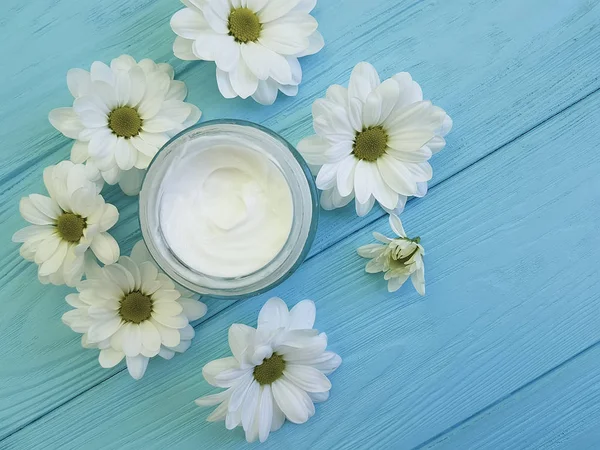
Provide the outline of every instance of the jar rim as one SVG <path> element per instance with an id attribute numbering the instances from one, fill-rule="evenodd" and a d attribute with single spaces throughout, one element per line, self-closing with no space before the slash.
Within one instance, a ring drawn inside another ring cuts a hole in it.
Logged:
<path id="1" fill-rule="evenodd" d="M 150 254 L 162 271 L 178 283 L 195 292 L 213 297 L 234 300 L 256 295 L 271 289 L 284 281 L 296 271 L 308 254 L 316 233 L 319 211 L 317 189 L 309 167 L 297 150 L 285 139 L 277 133 L 256 123 L 234 119 L 219 119 L 205 122 L 191 126 L 171 138 L 154 157 L 145 174 L 139 198 L 139 223 L 142 235 Z M 174 162 L 165 160 L 176 150 L 183 148 L 181 144 L 208 136 L 201 133 L 215 133 L 222 138 L 241 136 L 245 133 L 257 136 L 263 134 L 270 138 L 271 147 L 265 143 L 261 151 L 277 165 L 290 187 L 294 208 L 292 229 L 285 244 L 277 256 L 257 271 L 241 277 L 231 278 L 212 277 L 194 270 L 181 261 L 166 243 L 160 229 L 160 221 L 155 216 L 160 208 L 160 188 L 165 176 L 159 171 L 168 169 Z M 300 234 L 292 242 L 292 233 L 295 227 L 301 227 L 295 232 Z M 214 287 L 200 284 L 201 278 L 206 284 L 215 283 Z"/>

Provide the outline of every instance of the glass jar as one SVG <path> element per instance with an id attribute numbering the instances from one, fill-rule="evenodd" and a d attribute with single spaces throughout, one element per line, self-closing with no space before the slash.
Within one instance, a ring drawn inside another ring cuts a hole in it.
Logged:
<path id="1" fill-rule="evenodd" d="M 254 123 L 238 120 L 214 120 L 194 126 L 180 133 L 169 141 L 155 157 L 147 171 L 139 198 L 139 217 L 143 238 L 152 256 L 163 271 L 178 283 L 197 293 L 225 298 L 235 299 L 258 294 L 272 288 L 282 282 L 296 270 L 306 257 L 314 239 L 318 220 L 318 198 L 313 178 L 304 160 L 290 144 L 274 132 Z M 247 275 L 233 278 L 220 278 L 201 273 L 186 265 L 169 246 L 162 231 L 161 220 L 162 183 L 168 173 L 171 177 L 177 159 L 190 150 L 185 145 L 193 141 L 193 152 L 201 152 L 217 145 L 231 145 L 262 153 L 281 171 L 290 189 L 293 207 L 293 217 L 292 226 L 286 242 L 280 252 L 268 263 L 258 270 Z"/>

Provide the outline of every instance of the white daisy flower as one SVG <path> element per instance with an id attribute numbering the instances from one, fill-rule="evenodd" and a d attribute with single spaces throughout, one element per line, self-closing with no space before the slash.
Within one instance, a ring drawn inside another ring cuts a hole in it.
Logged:
<path id="1" fill-rule="evenodd" d="M 50 166 L 45 169 L 43 175 L 45 185 L 50 197 L 37 194 L 32 194 L 20 200 L 20 212 L 24 219 L 32 224 L 16 232 L 12 238 L 13 242 L 23 243 L 20 249 L 21 255 L 27 260 L 38 264 L 38 276 L 40 281 L 45 284 L 51 283 L 57 285 L 66 284 L 72 287 L 81 280 L 84 270 L 84 255 L 90 249 L 102 263 L 109 264 L 115 262 L 119 256 L 119 247 L 116 241 L 107 231 L 117 222 L 119 214 L 116 207 L 106 203 L 99 193 L 102 185 L 89 180 L 84 165 L 64 161 L 55 166 Z"/>
<path id="2" fill-rule="evenodd" d="M 302 140 L 297 148 L 309 164 L 318 169 L 316 184 L 324 192 L 320 201 L 324 209 L 332 209 L 344 206 L 355 198 L 357 215 L 366 215 L 377 201 L 388 211 L 401 212 L 408 196 L 424 196 L 427 190 L 427 182 L 432 176 L 432 169 L 427 160 L 445 146 L 444 136 L 450 131 L 452 124 L 450 117 L 441 109 L 423 100 L 421 88 L 406 72 L 400 73 L 381 83 L 375 68 L 367 63 L 363 62 L 354 67 L 348 89 L 338 85 L 331 86 L 327 91 L 326 98 L 316 100 L 313 106 L 313 124 L 317 135 Z"/>
<path id="3" fill-rule="evenodd" d="M 111 61 L 110 67 L 99 61 L 93 62 L 90 72 L 80 69 L 71 69 L 67 75 L 67 84 L 74 98 L 73 107 L 55 109 L 50 112 L 49 119 L 52 125 L 66 136 L 76 140 L 71 150 L 71 160 L 76 163 L 87 162 L 90 172 L 110 184 L 118 183 L 127 195 L 138 195 L 144 172 L 157 152 L 172 136 L 197 122 L 202 114 L 197 107 L 183 101 L 188 92 L 183 82 L 174 80 L 174 69 L 168 64 L 157 64 L 147 58 L 137 63 L 131 56 L 123 55 Z"/>
<path id="4" fill-rule="evenodd" d="M 124 357 L 130 374 L 136 381 L 144 375 L 150 358 L 157 355 L 170 360 L 176 352 L 183 352 L 188 349 L 195 334 L 194 329 L 189 323 L 205 315 L 207 305 L 189 297 L 190 293 L 172 282 L 166 275 L 158 271 L 142 240 L 134 247 L 130 257 L 123 256 L 114 264 L 101 267 L 94 263 L 86 265 L 86 279 L 77 286 L 78 294 L 71 294 L 66 297 L 67 302 L 75 308 L 63 315 L 62 321 L 76 332 L 83 333 L 82 345 L 87 348 L 100 348 L 99 361 L 103 368 L 115 367 Z"/>
<path id="5" fill-rule="evenodd" d="M 323 36 L 317 31 L 318 23 L 310 14 L 316 4 L 316 0 L 181 0 L 188 7 L 174 14 L 171 20 L 171 27 L 178 36 L 173 47 L 175 56 L 184 60 L 198 60 L 215 61 L 218 86 L 223 96 L 227 98 L 241 97 L 245 99 L 249 97 L 264 105 L 273 104 L 279 91 L 289 96 L 296 96 L 302 77 L 302 71 L 298 58 L 316 53 L 324 47 Z"/>
<path id="6" fill-rule="evenodd" d="M 272 298 L 264 305 L 259 314 L 257 329 L 241 324 L 233 324 L 229 330 L 229 343 L 233 356 L 209 362 L 203 369 L 203 376 L 211 385 L 227 389 L 219 393 L 196 399 L 198 406 L 219 405 L 206 420 L 213 421 L 225 420 L 226 427 L 230 430 L 242 425 L 248 442 L 258 439 L 263 443 L 268 437 L 270 432 L 278 430 L 286 419 L 297 424 L 305 423 L 315 412 L 314 403 L 324 401 L 328 398 L 331 384 L 326 376 L 338 368 L 342 359 L 336 354 L 325 350 L 327 343 L 327 336 L 312 329 L 316 315 L 314 302 L 307 300 L 301 301 L 289 311 L 285 303 L 280 298 Z"/>
<path id="7" fill-rule="evenodd" d="M 384 244 L 370 244 L 358 248 L 358 254 L 362 257 L 372 259 L 367 264 L 365 270 L 369 273 L 376 273 L 385 272 L 384 279 L 388 281 L 388 292 L 396 292 L 404 283 L 410 277 L 414 287 L 420 295 L 425 295 L 424 261 L 423 263 L 424 249 L 420 243 L 420 237 L 412 238 L 407 237 L 400 220 L 396 215 L 390 213 L 389 220 L 390 226 L 399 238 L 390 239 L 376 232 L 373 233 L 374 237 Z"/>

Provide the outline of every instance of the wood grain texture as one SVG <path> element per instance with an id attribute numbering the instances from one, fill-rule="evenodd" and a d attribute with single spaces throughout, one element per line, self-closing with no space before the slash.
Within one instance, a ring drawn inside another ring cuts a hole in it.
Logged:
<path id="1" fill-rule="evenodd" d="M 518 390 L 502 401 L 483 411 L 475 417 L 429 443 L 425 448 L 438 450 L 445 449 L 547 449 L 567 448 L 580 450 L 597 449 L 600 441 L 600 376 L 597 363 L 600 359 L 600 343 L 596 343 L 579 354 L 547 373 L 540 379 Z"/>
<path id="2" fill-rule="evenodd" d="M 214 78 L 214 64 L 178 62 L 171 54 L 173 35 L 168 25 L 169 17 L 182 6 L 174 0 L 111 0 L 92 2 L 34 0 L 27 2 L 9 0 L 0 4 L 0 38 L 12 44 L 0 46 L 0 54 L 5 82 L 0 88 L 0 136 L 5 144 L 0 152 L 0 232 L 6 240 L 25 223 L 17 215 L 18 197 L 42 190 L 41 174 L 43 167 L 68 157 L 70 143 L 51 128 L 46 118 L 50 108 L 70 105 L 64 74 L 71 67 L 88 67 L 93 60 L 108 61 L 122 53 L 170 62 L 191 90 L 188 99 L 204 110 L 204 119 L 231 117 L 256 121 L 279 132 L 294 144 L 311 132 L 310 105 L 331 83 L 346 83 L 352 66 L 361 59 L 374 63 L 384 77 L 406 69 L 423 85 L 426 96 L 450 111 L 457 127 L 449 139 L 450 147 L 434 159 L 435 184 L 446 179 L 597 89 L 600 52 L 597 2 L 575 1 L 467 0 L 447 1 L 347 0 L 342 3 L 321 1 L 315 13 L 328 44 L 321 54 L 303 60 L 305 79 L 298 98 L 280 98 L 273 107 L 265 108 L 250 101 L 226 101 L 219 97 Z M 59 322 L 66 308 L 63 299 L 69 289 L 41 286 L 35 279 L 35 267 L 19 258 L 15 244 L 0 247 L 0 309 L 1 365 L 0 370 L 0 439 L 121 371 L 99 369 L 94 352 L 81 350 L 77 336 Z M 350 209 L 323 214 L 312 255 L 316 255 L 382 215 L 379 210 L 359 220 Z M 118 206 L 122 216 L 113 233 L 126 253 L 139 237 L 136 200 L 121 197 L 115 189 L 107 191 L 107 199 Z M 232 304 L 209 301 L 209 317 Z M 288 293 L 306 282 L 299 275 L 288 282 Z M 160 365 L 150 371 L 174 370 Z M 225 322 L 237 320 L 227 314 Z"/>
<path id="3" fill-rule="evenodd" d="M 428 295 L 422 299 L 408 286 L 390 295 L 381 276 L 364 274 L 364 261 L 355 254 L 356 246 L 373 241 L 366 230 L 351 235 L 304 264 L 296 275 L 276 290 L 290 305 L 306 297 L 315 299 L 317 306 L 317 327 L 328 333 L 331 348 L 345 359 L 333 377 L 332 398 L 317 407 L 317 415 L 304 426 L 287 424 L 264 444 L 263 448 L 281 448 L 293 442 L 295 448 L 412 448 L 471 417 L 600 340 L 599 276 L 597 266 L 600 174 L 600 155 L 592 151 L 585 159 L 579 158 L 580 150 L 595 145 L 593 130 L 600 126 L 599 92 L 433 189 L 427 199 L 412 202 L 403 218 L 409 234 L 419 233 L 426 248 Z M 166 364 L 161 361 L 138 384 L 121 372 L 2 441 L 7 448 L 126 448 L 243 448 L 243 435 L 204 421 L 209 412 L 193 405 L 194 398 L 214 391 L 202 380 L 201 367 L 209 360 L 227 355 L 227 328 L 232 321 L 254 324 L 258 310 L 270 293 L 235 305 L 199 326 L 195 344 L 184 356 Z M 379 219 L 372 229 L 390 234 L 386 220 Z"/>

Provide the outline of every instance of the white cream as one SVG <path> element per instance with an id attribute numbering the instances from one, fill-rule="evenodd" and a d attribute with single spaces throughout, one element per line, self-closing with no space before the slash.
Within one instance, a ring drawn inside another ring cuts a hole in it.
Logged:
<path id="1" fill-rule="evenodd" d="M 195 153 L 192 148 L 186 148 L 181 158 L 173 164 L 162 182 L 162 198 L 159 212 L 161 229 L 167 243 L 175 255 L 186 265 L 203 274 L 216 277 L 231 278 L 250 274 L 264 267 L 280 252 L 287 240 L 292 226 L 293 206 L 291 191 L 281 171 L 266 155 L 250 149 L 240 147 L 220 145 Z"/>

